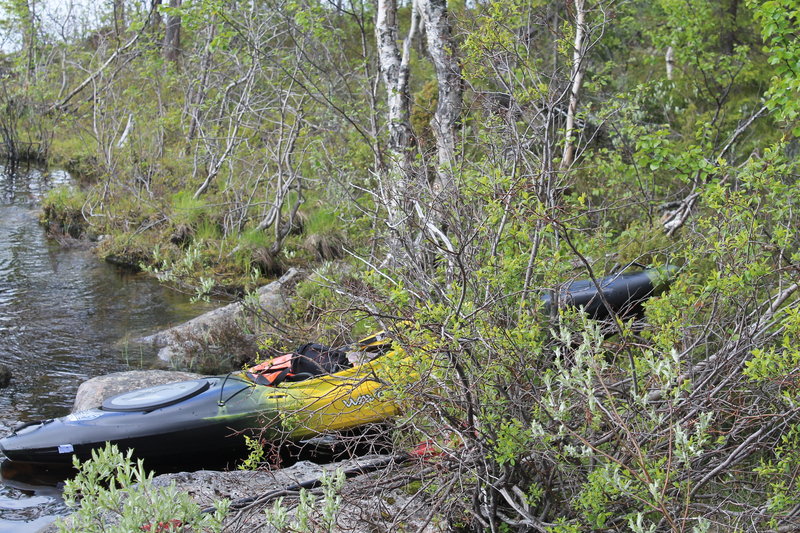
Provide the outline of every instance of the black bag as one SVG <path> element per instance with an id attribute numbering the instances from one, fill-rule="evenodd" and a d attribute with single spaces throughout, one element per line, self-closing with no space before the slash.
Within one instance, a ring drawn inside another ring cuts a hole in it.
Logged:
<path id="1" fill-rule="evenodd" d="M 325 374 L 338 372 L 351 367 L 345 352 L 316 343 L 308 343 L 295 350 L 297 355 L 292 360 L 292 374 L 310 374 L 314 376 Z"/>

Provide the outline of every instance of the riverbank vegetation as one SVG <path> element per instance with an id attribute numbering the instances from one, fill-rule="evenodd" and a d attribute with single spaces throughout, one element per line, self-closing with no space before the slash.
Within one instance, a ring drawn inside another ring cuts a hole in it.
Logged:
<path id="1" fill-rule="evenodd" d="M 6 55 L 0 94 L 0 127 L 11 158 L 35 157 L 72 170 L 83 187 L 53 192 L 43 208 L 50 227 L 99 240 L 98 251 L 206 293 L 219 289 L 240 294 L 294 264 L 318 271 L 298 292 L 297 315 L 318 340 L 341 343 L 373 328 L 386 328 L 425 369 L 426 382 L 399 394 L 408 408 L 395 427 L 399 445 L 427 440 L 442 468 L 424 471 L 415 484 L 449 525 L 467 530 L 577 531 L 787 530 L 798 526 L 800 449 L 798 410 L 798 280 L 798 13 L 794 0 L 539 1 L 533 0 L 370 2 L 205 0 L 137 3 L 119 0 L 91 8 L 91 25 L 75 13 L 49 18 L 33 3 L 7 1 L 4 24 L 20 49 Z M 609 338 L 578 313 L 542 314 L 540 292 L 575 278 L 598 278 L 634 264 L 679 264 L 682 272 L 668 293 L 647 303 L 644 320 L 617 317 Z"/>

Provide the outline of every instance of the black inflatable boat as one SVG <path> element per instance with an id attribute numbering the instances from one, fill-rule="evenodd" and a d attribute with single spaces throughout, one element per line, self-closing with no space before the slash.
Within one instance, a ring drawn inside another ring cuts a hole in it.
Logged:
<path id="1" fill-rule="evenodd" d="M 676 266 L 669 265 L 661 267 L 651 268 L 630 272 L 624 272 L 600 278 L 595 281 L 583 279 L 571 282 L 542 296 L 546 312 L 550 312 L 559 307 L 571 307 L 582 308 L 590 318 L 597 320 L 607 319 L 613 313 L 623 316 L 639 312 L 643 303 L 649 298 L 663 292 L 673 280 L 678 270 Z"/>

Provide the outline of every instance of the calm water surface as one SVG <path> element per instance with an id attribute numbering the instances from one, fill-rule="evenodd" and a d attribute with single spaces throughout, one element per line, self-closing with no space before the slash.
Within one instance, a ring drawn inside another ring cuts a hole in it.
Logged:
<path id="1" fill-rule="evenodd" d="M 165 288 L 146 276 L 128 273 L 97 259 L 88 248 L 78 246 L 66 248 L 47 238 L 37 219 L 37 208 L 42 195 L 52 187 L 70 183 L 70 175 L 59 171 L 44 172 L 37 169 L 27 169 L 11 174 L 0 168 L 0 362 L 11 369 L 13 376 L 10 387 L 0 390 L 0 436 L 21 422 L 64 415 L 69 411 L 77 388 L 86 379 L 111 372 L 148 367 L 155 359 L 154 354 L 126 347 L 125 340 L 186 320 L 206 310 L 190 303 L 188 296 Z M 0 533 L 33 533 L 64 511 L 57 487 L 42 486 L 40 479 L 47 473 L 29 472 L 12 475 L 4 471 L 0 491 Z"/>

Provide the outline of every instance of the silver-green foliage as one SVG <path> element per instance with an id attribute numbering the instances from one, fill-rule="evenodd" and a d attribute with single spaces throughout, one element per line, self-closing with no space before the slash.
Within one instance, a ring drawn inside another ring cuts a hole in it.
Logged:
<path id="1" fill-rule="evenodd" d="M 290 519 L 289 512 L 285 505 L 283 498 L 277 499 L 272 508 L 266 508 L 265 512 L 267 523 L 279 532 L 332 532 L 336 524 L 336 519 L 341 509 L 341 497 L 339 493 L 345 483 L 345 473 L 338 468 L 335 473 L 325 474 L 321 477 L 322 493 L 322 503 L 321 508 L 317 509 L 317 500 L 310 490 L 301 489 L 294 519 Z"/>
<path id="2" fill-rule="evenodd" d="M 130 449 L 125 455 L 114 445 L 108 444 L 102 449 L 93 450 L 91 459 L 82 463 L 75 457 L 74 464 L 79 471 L 75 478 L 66 482 L 64 490 L 64 502 L 75 511 L 68 520 L 60 519 L 57 524 L 59 533 L 126 533 L 148 529 L 155 531 L 177 531 L 187 529 L 216 533 L 222 531 L 222 523 L 227 513 L 229 503 L 226 499 L 215 503 L 215 513 L 203 513 L 198 505 L 185 493 L 179 492 L 174 483 L 166 487 L 154 486 L 153 473 L 146 471 L 141 460 L 134 463 Z"/>

